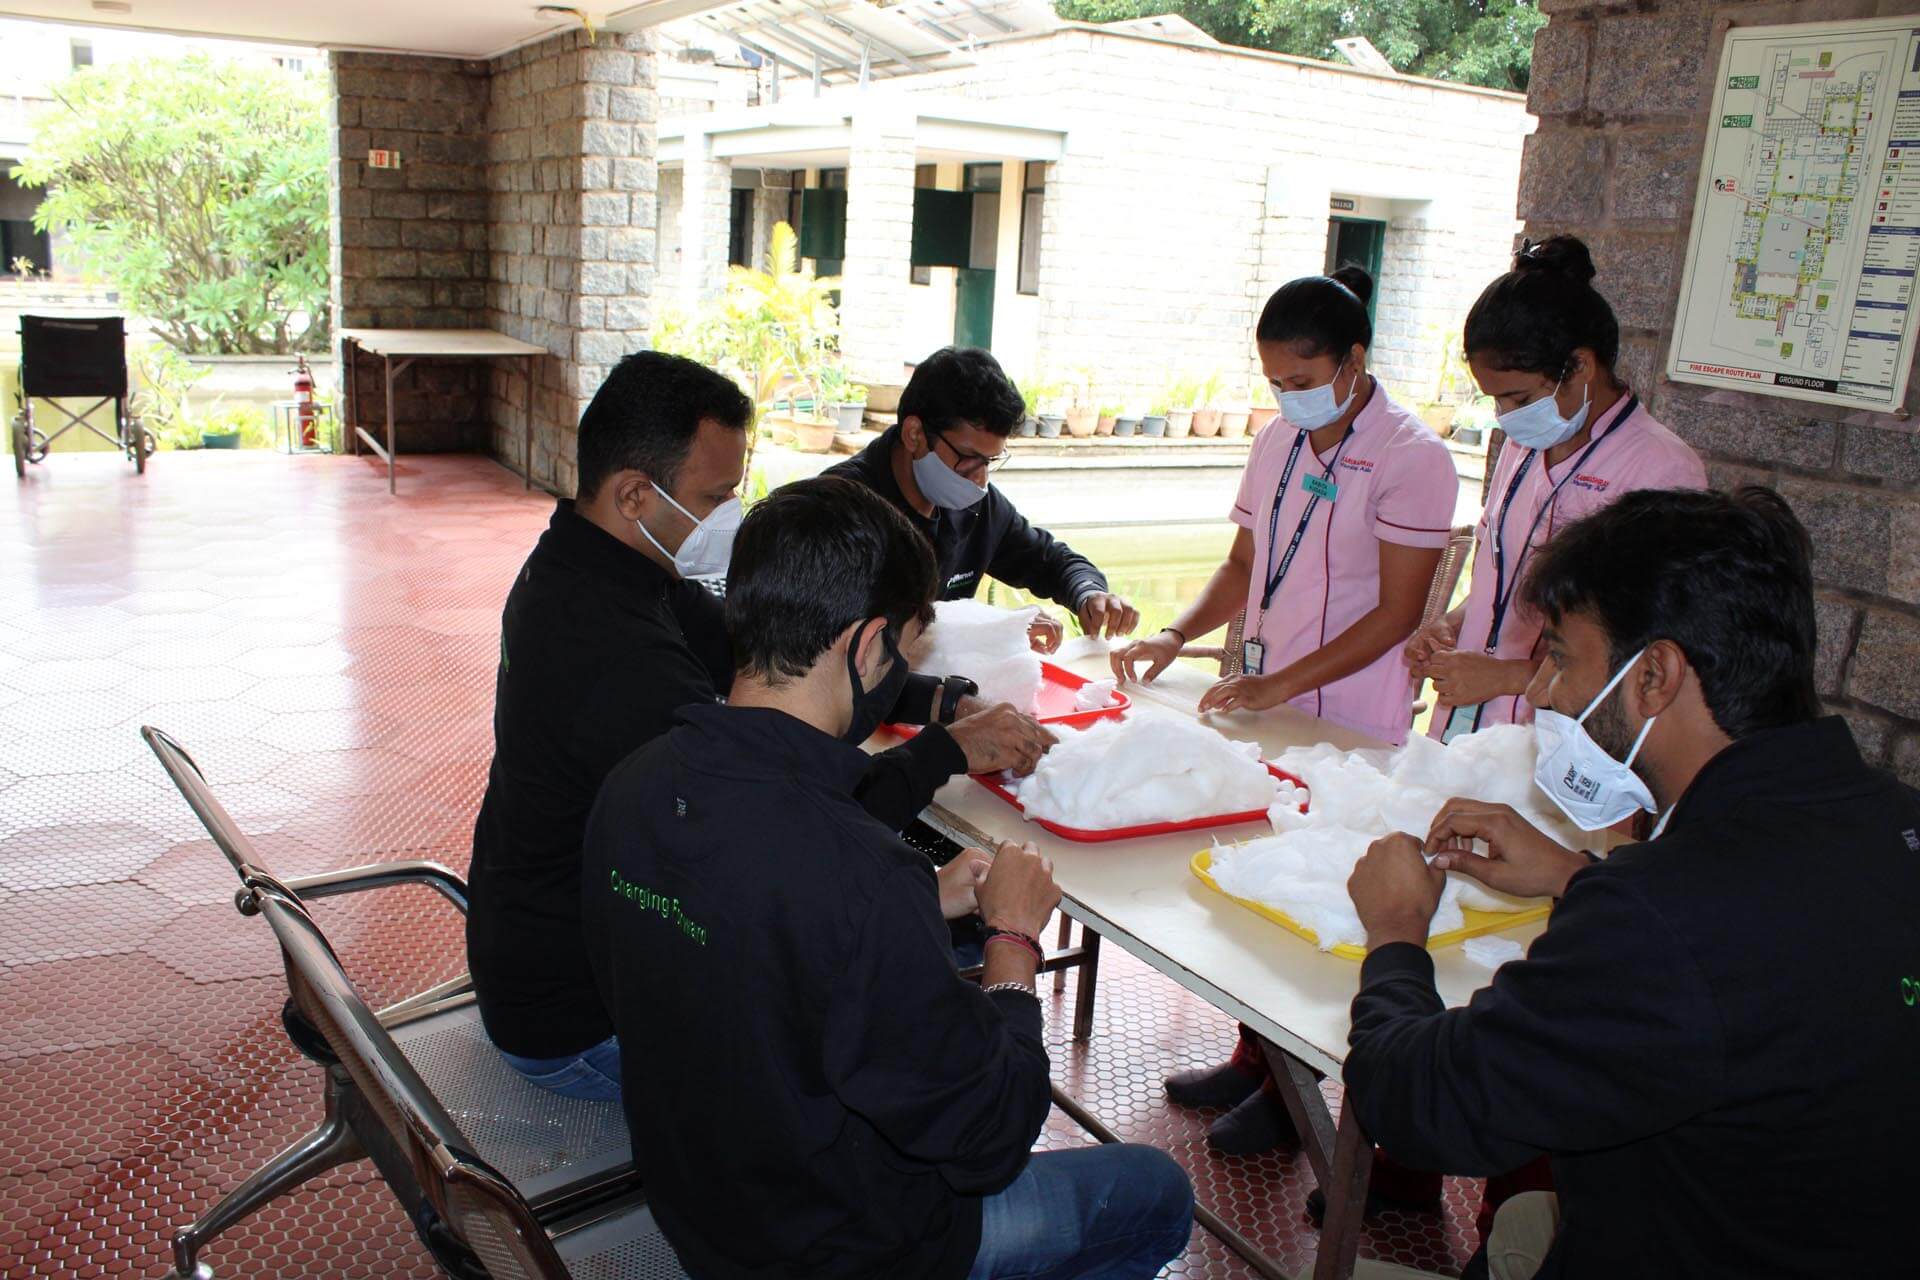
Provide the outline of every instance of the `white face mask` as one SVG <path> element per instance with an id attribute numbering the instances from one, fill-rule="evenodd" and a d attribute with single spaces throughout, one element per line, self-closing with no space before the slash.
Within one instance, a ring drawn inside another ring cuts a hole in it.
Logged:
<path id="1" fill-rule="evenodd" d="M 1551 448 L 1573 437 L 1585 425 L 1590 407 L 1590 385 L 1584 389 L 1582 405 L 1571 417 L 1562 417 L 1558 411 L 1557 398 L 1561 384 L 1556 384 L 1554 392 L 1519 408 L 1496 416 L 1496 423 L 1508 437 L 1524 448 L 1539 450 Z"/>
<path id="2" fill-rule="evenodd" d="M 1624 762 L 1615 760 L 1594 741 L 1584 728 L 1584 721 L 1616 687 L 1645 652 L 1644 648 L 1619 670 L 1575 720 L 1548 709 L 1535 710 L 1536 759 L 1535 783 L 1578 828 L 1589 831 L 1604 830 L 1640 810 L 1653 811 L 1656 804 L 1644 781 L 1630 769 L 1657 716 L 1647 719 Z"/>
<path id="3" fill-rule="evenodd" d="M 938 507 L 949 510 L 963 510 L 976 505 L 986 497 L 986 488 L 963 476 L 938 455 L 932 435 L 926 435 L 927 453 L 910 461 L 915 483 L 924 497 Z"/>
<path id="4" fill-rule="evenodd" d="M 1344 415 L 1357 395 L 1358 372 L 1352 377 L 1346 397 L 1336 402 L 1334 384 L 1338 377 L 1337 369 L 1333 380 L 1324 386 L 1303 390 L 1286 390 L 1271 382 L 1281 414 L 1288 424 L 1299 430 L 1310 431 L 1330 424 Z"/>
<path id="5" fill-rule="evenodd" d="M 676 552 L 669 552 L 640 521 L 635 521 L 639 531 L 661 554 L 670 558 L 677 573 L 683 578 L 715 577 L 724 575 L 729 565 L 733 541 L 743 518 L 742 504 L 737 497 L 730 497 L 717 506 L 705 519 L 697 519 L 683 507 L 663 488 L 656 484 L 654 491 L 678 512 L 695 524 Z"/>

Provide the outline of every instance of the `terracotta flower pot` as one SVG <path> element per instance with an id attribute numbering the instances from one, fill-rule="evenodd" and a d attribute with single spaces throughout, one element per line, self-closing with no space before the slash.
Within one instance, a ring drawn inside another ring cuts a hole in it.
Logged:
<path id="1" fill-rule="evenodd" d="M 799 451 L 810 453 L 826 453 L 832 449 L 837 428 L 837 421 L 831 420 L 822 421 L 796 420 L 794 424 L 795 446 Z"/>
<path id="2" fill-rule="evenodd" d="M 1168 438 L 1184 438 L 1192 433 L 1194 413 L 1192 409 L 1173 409 L 1166 416 L 1167 425 L 1166 434 Z"/>
<path id="3" fill-rule="evenodd" d="M 1249 431 L 1256 434 L 1267 426 L 1278 416 L 1278 407 L 1264 406 L 1251 409 L 1249 416 Z"/>
<path id="4" fill-rule="evenodd" d="M 1101 416 L 1096 420 L 1095 436 L 1105 437 L 1114 435 L 1117 419 L 1115 416 Z"/>
<path id="5" fill-rule="evenodd" d="M 1097 410 L 1089 409 L 1076 409 L 1068 412 L 1065 418 L 1065 426 L 1068 435 L 1075 438 L 1090 438 L 1095 434 L 1098 418 Z"/>
<path id="6" fill-rule="evenodd" d="M 1192 421 L 1192 435 L 1199 437 L 1212 437 L 1218 435 L 1221 429 L 1222 411 L 1214 407 L 1194 410 Z"/>
<path id="7" fill-rule="evenodd" d="M 1221 415 L 1219 433 L 1222 439 L 1235 439 L 1244 438 L 1249 432 L 1249 411 L 1242 409 L 1224 410 Z"/>

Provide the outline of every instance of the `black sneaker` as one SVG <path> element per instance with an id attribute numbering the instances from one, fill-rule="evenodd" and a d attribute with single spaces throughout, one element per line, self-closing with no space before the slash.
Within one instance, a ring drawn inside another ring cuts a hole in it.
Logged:
<path id="1" fill-rule="evenodd" d="M 1298 1141 L 1298 1135 L 1285 1105 L 1275 1090 L 1262 1088 L 1254 1092 L 1227 1114 L 1214 1121 L 1207 1131 L 1207 1141 L 1210 1148 L 1219 1154 L 1233 1156 L 1258 1155 Z"/>
<path id="2" fill-rule="evenodd" d="M 1183 1071 L 1169 1076 L 1164 1083 L 1168 1099 L 1179 1106 L 1191 1108 L 1234 1108 L 1262 1087 L 1263 1076 L 1245 1070 L 1235 1062 L 1230 1061 L 1215 1068 Z"/>

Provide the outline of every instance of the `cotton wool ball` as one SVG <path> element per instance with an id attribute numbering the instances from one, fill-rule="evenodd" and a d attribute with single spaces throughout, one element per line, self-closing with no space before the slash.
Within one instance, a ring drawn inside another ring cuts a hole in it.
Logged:
<path id="1" fill-rule="evenodd" d="M 1208 727 L 1176 716 L 1136 715 L 1124 720 L 1103 720 L 1079 732 L 1069 732 L 1044 756 L 1020 794 L 1028 817 L 1079 829 L 1100 830 L 1262 811 L 1271 805 L 1277 781 L 1260 761 L 1258 744 L 1229 740 Z"/>
<path id="2" fill-rule="evenodd" d="M 1004 610 L 973 600 L 940 601 L 935 607 L 935 618 L 906 655 L 913 670 L 938 676 L 961 675 L 978 684 L 980 698 L 989 703 L 1006 702 L 1028 712 L 1035 710 L 1043 678 L 1040 656 L 1032 651 L 1027 630 L 1038 609 Z"/>

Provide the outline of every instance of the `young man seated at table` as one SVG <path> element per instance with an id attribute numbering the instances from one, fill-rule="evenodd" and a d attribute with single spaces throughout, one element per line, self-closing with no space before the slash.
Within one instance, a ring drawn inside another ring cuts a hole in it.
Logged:
<path id="1" fill-rule="evenodd" d="M 1751 487 L 1736 494 L 1638 491 L 1564 529 L 1543 551 L 1523 590 L 1545 620 L 1546 660 L 1526 696 L 1542 711 L 1538 784 L 1579 824 L 1593 830 L 1643 809 L 1661 815 L 1651 838 L 1598 861 L 1559 846 L 1505 807 L 1454 800 L 1424 837 L 1401 833 L 1376 843 L 1356 866 L 1349 888 L 1369 938 L 1344 1071 L 1349 1097 L 1368 1135 L 1409 1159 L 1461 1174 L 1491 1174 L 1551 1154 L 1557 1191 L 1516 1196 L 1496 1216 L 1488 1252 L 1491 1276 L 1862 1277 L 1912 1273 L 1920 1116 L 1913 1094 L 1920 1033 L 1913 983 L 1920 904 L 1920 795 L 1863 762 L 1844 719 L 1821 715 L 1814 674 L 1816 634 L 1807 534 L 1778 495 Z M 1447 868 L 1513 893 L 1559 899 L 1547 929 L 1463 1008 L 1443 1009 L 1424 942 Z"/>
<path id="2" fill-rule="evenodd" d="M 738 511 L 752 405 L 730 380 L 689 360 L 649 352 L 628 356 L 615 367 L 582 417 L 577 440 L 579 498 L 561 501 L 505 601 L 496 685 L 495 752 L 474 832 L 467 931 L 469 964 L 486 1031 L 511 1064 L 536 1084 L 570 1096 L 609 1098 L 617 1095 L 619 1047 L 593 984 L 579 928 L 580 843 L 592 801 L 608 771 L 630 752 L 668 730 L 678 709 L 726 696 L 734 666 L 718 599 L 692 578 L 726 572 Z M 983 708 L 872 759 L 857 785 L 861 803 L 889 827 L 904 827 L 954 773 L 1007 767 L 1030 771 L 1049 738 L 1029 716 Z M 895 714 L 916 724 L 934 717 L 940 681 L 916 678 Z"/>
<path id="3" fill-rule="evenodd" d="M 1032 526 L 989 480 L 989 473 L 1007 457 L 1007 438 L 1024 419 L 1029 408 L 994 357 L 984 349 L 949 347 L 939 350 L 917 366 L 900 398 L 896 424 L 854 457 L 827 472 L 856 480 L 883 496 L 929 539 L 936 553 L 940 600 L 972 598 L 986 576 L 1070 608 L 1086 635 L 1129 635 L 1139 623 L 1138 609 L 1108 590 L 1107 579 L 1092 563 L 1046 531 Z M 1048 653 L 1058 648 L 1064 631 L 1058 621 L 1043 613 L 1034 626 L 1034 646 Z"/>
<path id="4" fill-rule="evenodd" d="M 594 973 L 625 1049 L 621 1071 L 635 1160 L 659 1223 L 690 1273 L 715 1280 L 755 1277 L 1152 1277 L 1191 1235 L 1191 1184 L 1176 1163 L 1154 1148 L 1115 1145 L 1031 1155 L 1051 1104 L 1036 978 L 1039 936 L 1060 898 L 1048 864 L 1028 846 L 961 854 L 980 875 L 939 885 L 926 860 L 853 799 L 868 762 L 859 748 L 894 698 L 907 669 L 901 654 L 931 616 L 935 569 L 928 545 L 884 501 L 844 479 L 817 478 L 778 489 L 745 518 L 734 557 L 725 612 L 739 667 L 728 704 L 685 707 L 672 731 L 621 763 L 606 780 L 587 827 L 582 912 Z M 990 927 L 982 986 L 957 975 L 943 919 L 979 908 Z"/>

